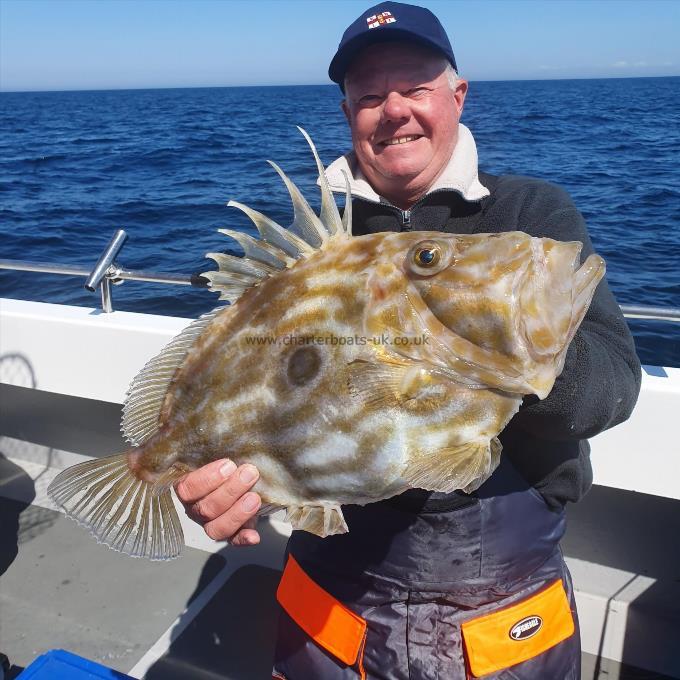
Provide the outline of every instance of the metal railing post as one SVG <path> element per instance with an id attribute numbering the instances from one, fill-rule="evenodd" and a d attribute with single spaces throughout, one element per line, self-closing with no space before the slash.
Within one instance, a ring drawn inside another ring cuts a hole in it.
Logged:
<path id="1" fill-rule="evenodd" d="M 122 229 L 117 229 L 106 248 L 103 252 L 92 270 L 85 283 L 85 288 L 93 293 L 99 285 L 101 289 L 102 308 L 105 313 L 110 313 L 113 311 L 111 291 L 111 282 L 109 276 L 113 267 L 113 263 L 116 256 L 120 250 L 127 237 L 126 232 Z"/>
<path id="2" fill-rule="evenodd" d="M 104 277 L 101 281 L 100 285 L 101 295 L 102 308 L 103 312 L 108 313 L 113 312 L 112 298 L 111 293 L 111 282 L 108 277 Z"/>

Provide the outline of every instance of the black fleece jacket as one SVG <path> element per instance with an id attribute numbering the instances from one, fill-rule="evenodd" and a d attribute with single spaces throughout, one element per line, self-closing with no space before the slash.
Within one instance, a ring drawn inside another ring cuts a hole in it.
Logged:
<path id="1" fill-rule="evenodd" d="M 640 388 L 641 370 L 629 329 L 604 278 L 599 284 L 590 307 L 568 350 L 563 371 L 546 399 L 528 398 L 500 436 L 504 451 L 527 482 L 540 492 L 550 507 L 560 509 L 568 501 L 577 501 L 593 483 L 587 439 L 627 419 L 635 404 Z M 422 199 L 406 212 L 387 204 L 371 202 L 358 198 L 353 199 L 353 233 L 357 235 L 387 231 L 430 230 L 462 234 L 487 233 L 520 230 L 533 236 L 583 242 L 581 261 L 594 252 L 583 218 L 566 192 L 558 186 L 539 180 L 520 176 L 496 176 L 480 173 L 479 178 L 491 195 L 478 202 L 469 202 L 452 190 L 435 191 Z M 404 503 L 424 509 L 439 504 L 442 495 L 412 490 L 405 495 Z"/>

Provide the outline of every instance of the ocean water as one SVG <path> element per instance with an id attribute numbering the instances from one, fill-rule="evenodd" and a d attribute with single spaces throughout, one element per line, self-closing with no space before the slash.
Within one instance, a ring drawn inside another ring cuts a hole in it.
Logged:
<path id="1" fill-rule="evenodd" d="M 231 248 L 234 243 L 216 231 L 220 226 L 253 231 L 250 222 L 239 211 L 225 207 L 229 199 L 241 200 L 286 225 L 293 219 L 287 192 L 266 159 L 276 160 L 308 196 L 316 198 L 315 171 L 308 148 L 294 126 L 303 125 L 313 138 L 326 165 L 350 147 L 349 134 L 339 107 L 341 96 L 335 85 L 0 94 L 0 257 L 92 267 L 114 230 L 122 226 L 130 235 L 117 262 L 126 268 L 189 274 L 213 268 L 203 253 Z M 566 187 L 585 216 L 595 248 L 608 262 L 608 280 L 619 302 L 680 307 L 680 78 L 554 81 L 472 82 L 463 118 L 477 140 L 481 168 L 492 173 L 516 173 L 544 178 Z M 113 288 L 115 309 L 195 317 L 215 306 L 215 295 L 201 289 L 131 282 Z M 0 271 L 0 296 L 88 306 L 98 305 L 98 297 L 84 290 L 82 278 Z M 635 321 L 631 325 L 643 363 L 680 366 L 680 324 Z"/>

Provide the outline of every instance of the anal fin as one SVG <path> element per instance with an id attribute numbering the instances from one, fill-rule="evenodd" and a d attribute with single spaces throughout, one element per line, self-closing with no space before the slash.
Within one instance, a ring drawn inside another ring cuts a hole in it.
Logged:
<path id="1" fill-rule="evenodd" d="M 406 477 L 411 486 L 432 491 L 449 493 L 458 490 L 470 493 L 476 490 L 492 473 L 499 463 L 502 446 L 496 437 L 489 441 L 469 442 L 462 445 L 444 448 L 438 450 L 418 453 L 411 457 Z"/>
<path id="2" fill-rule="evenodd" d="M 305 505 L 301 506 L 287 506 L 286 521 L 290 523 L 294 530 L 303 530 L 321 537 L 337 534 L 347 533 L 349 530 L 339 505 Z"/>

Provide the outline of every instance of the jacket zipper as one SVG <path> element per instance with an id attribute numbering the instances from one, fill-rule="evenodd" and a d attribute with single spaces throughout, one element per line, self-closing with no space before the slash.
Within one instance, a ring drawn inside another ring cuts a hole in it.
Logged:
<path id="1" fill-rule="evenodd" d="M 386 202 L 385 204 L 399 213 L 402 231 L 412 231 L 412 221 L 411 219 L 413 210 L 420 205 L 430 196 L 434 194 L 446 191 L 451 191 L 448 189 L 437 189 L 424 196 L 411 206 L 411 208 L 407 210 L 403 210 Z"/>

